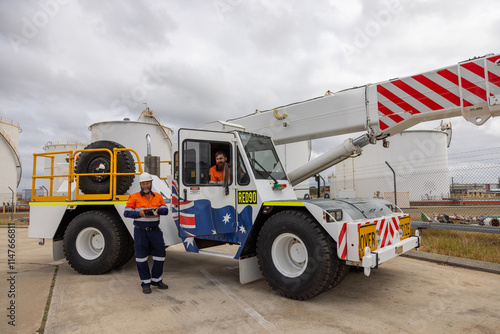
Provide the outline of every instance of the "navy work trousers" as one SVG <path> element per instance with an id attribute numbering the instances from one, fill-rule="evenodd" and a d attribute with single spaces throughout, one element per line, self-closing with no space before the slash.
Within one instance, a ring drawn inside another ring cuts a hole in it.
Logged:
<path id="1" fill-rule="evenodd" d="M 141 286 L 148 286 L 152 283 L 157 283 L 162 281 L 163 266 L 166 252 L 164 242 L 162 230 L 156 230 L 148 231 L 135 227 L 134 230 L 134 244 L 136 260 L 138 270 L 141 282 Z M 153 265 L 151 273 L 147 261 L 150 254 L 154 260 Z"/>

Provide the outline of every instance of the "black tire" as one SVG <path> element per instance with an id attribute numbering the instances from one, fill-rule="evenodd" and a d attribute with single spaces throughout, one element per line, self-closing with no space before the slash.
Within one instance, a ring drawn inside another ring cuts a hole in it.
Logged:
<path id="1" fill-rule="evenodd" d="M 122 224 L 120 224 L 123 243 L 119 257 L 119 259 L 117 263 L 114 268 L 116 269 L 120 268 L 129 262 L 130 260 L 133 256 L 135 252 L 134 249 L 134 241 L 126 227 Z"/>
<path id="2" fill-rule="evenodd" d="M 79 273 L 87 275 L 96 275 L 103 274 L 116 267 L 120 260 L 120 256 L 123 252 L 123 247 L 126 242 L 123 238 L 123 234 L 120 231 L 120 223 L 110 214 L 100 211 L 89 211 L 80 214 L 73 219 L 68 226 L 65 232 L 63 245 L 66 258 L 71 267 Z"/>
<path id="3" fill-rule="evenodd" d="M 110 154 L 105 151 L 97 151 L 93 152 L 82 152 L 76 161 L 75 170 L 76 173 L 93 173 L 100 174 L 103 172 L 109 173 L 110 169 Z M 101 194 L 110 193 L 110 175 L 97 175 L 95 176 L 79 176 L 79 187 L 83 194 Z M 117 154 L 117 172 L 122 173 L 131 173 L 135 172 L 135 164 L 132 155 L 129 151 L 119 151 Z M 117 177 L 116 193 L 119 195 L 125 194 L 132 184 L 134 179 L 134 175 L 123 175 Z M 125 148 L 116 142 L 101 140 L 92 143 L 84 149 L 93 149 L 102 148 L 109 149 L 112 153 L 114 148 Z M 101 165 L 104 169 L 99 168 Z"/>
<path id="4" fill-rule="evenodd" d="M 318 225 L 312 217 L 301 212 L 291 211 L 283 211 L 274 215 L 267 220 L 259 233 L 257 244 L 257 253 L 259 265 L 268 284 L 282 296 L 292 299 L 305 300 L 314 297 L 326 289 L 336 274 L 337 269 L 335 260 L 336 256 L 336 248 L 332 248 L 328 236 Z"/>
<path id="5" fill-rule="evenodd" d="M 346 275 L 348 270 L 348 267 L 345 260 L 338 260 L 337 272 L 336 273 L 333 277 L 331 283 L 327 286 L 326 290 L 332 289 L 342 282 Z"/>

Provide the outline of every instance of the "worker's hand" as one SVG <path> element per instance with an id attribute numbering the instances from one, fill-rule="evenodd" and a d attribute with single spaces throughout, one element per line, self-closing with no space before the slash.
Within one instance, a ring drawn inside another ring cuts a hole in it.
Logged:
<path id="1" fill-rule="evenodd" d="M 140 215 L 140 217 L 145 218 L 145 216 L 144 209 L 140 209 L 139 213 Z"/>

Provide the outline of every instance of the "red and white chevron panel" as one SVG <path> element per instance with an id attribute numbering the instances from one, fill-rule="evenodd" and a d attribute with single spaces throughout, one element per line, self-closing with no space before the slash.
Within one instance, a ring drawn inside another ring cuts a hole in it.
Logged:
<path id="1" fill-rule="evenodd" d="M 341 260 L 346 260 L 347 254 L 347 223 L 343 223 L 340 230 L 339 235 L 337 246 L 338 248 L 337 252 L 338 256 Z"/>
<path id="2" fill-rule="evenodd" d="M 400 241 L 399 228 L 399 219 L 408 215 L 403 215 L 399 216 L 395 215 L 386 217 L 372 219 L 368 219 L 345 223 L 342 224 L 339 233 L 337 254 L 340 259 L 344 260 L 359 261 L 359 227 L 366 224 L 375 223 L 377 224 L 377 249 L 380 249 Z"/>
<path id="3" fill-rule="evenodd" d="M 395 80 L 377 85 L 377 89 L 379 120 L 379 128 L 383 131 L 411 117 L 412 115 L 447 109 L 455 109 L 462 106 L 467 107 L 486 103 L 490 96 L 500 95 L 500 67 L 497 63 L 500 59 L 500 54 L 489 57 L 484 57 L 440 70 L 428 72 L 410 77 Z M 460 83 L 462 88 L 460 91 Z"/>
<path id="4" fill-rule="evenodd" d="M 399 240 L 399 217 L 390 217 L 388 218 L 383 218 L 373 221 L 377 223 L 377 231 L 379 232 L 380 240 L 377 244 L 377 248 L 382 248 L 388 245 L 393 244 L 396 240 Z"/>

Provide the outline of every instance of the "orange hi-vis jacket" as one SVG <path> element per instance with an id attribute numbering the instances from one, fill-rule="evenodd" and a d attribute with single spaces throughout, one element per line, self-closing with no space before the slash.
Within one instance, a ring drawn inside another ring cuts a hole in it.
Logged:
<path id="1" fill-rule="evenodd" d="M 218 170 L 216 165 L 215 165 L 211 167 L 209 171 L 210 177 L 210 181 L 217 182 L 222 182 L 224 179 L 224 170 L 220 171 Z M 230 168 L 228 168 L 229 174 L 229 180 L 230 178 Z"/>
<path id="2" fill-rule="evenodd" d="M 168 210 L 161 195 L 160 194 L 151 192 L 150 200 L 142 191 L 135 193 L 130 195 L 124 211 L 124 216 L 130 218 L 134 218 L 134 226 L 147 227 L 158 227 L 160 219 L 160 215 L 164 215 L 168 214 Z M 150 215 L 148 215 L 144 218 L 140 216 L 140 209 L 150 209 Z"/>

